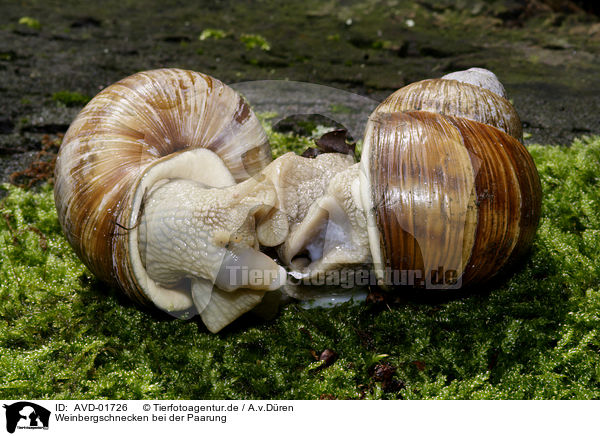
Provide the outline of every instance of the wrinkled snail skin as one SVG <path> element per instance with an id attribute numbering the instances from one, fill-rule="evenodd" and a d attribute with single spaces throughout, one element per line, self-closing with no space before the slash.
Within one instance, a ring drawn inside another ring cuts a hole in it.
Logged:
<path id="1" fill-rule="evenodd" d="M 139 229 L 152 227 L 146 218 L 140 227 L 146 200 L 154 195 L 155 201 L 174 179 L 182 179 L 206 191 L 227 187 L 251 178 L 270 163 L 272 159 L 266 135 L 258 120 L 242 97 L 218 80 L 196 72 L 174 69 L 164 69 L 137 73 L 110 86 L 97 95 L 81 112 L 69 128 L 58 155 L 55 173 L 55 200 L 60 223 L 67 238 L 85 264 L 100 278 L 119 287 L 132 299 L 143 304 L 153 303 L 160 308 L 172 312 L 193 311 L 193 299 L 189 281 L 192 274 L 187 272 L 176 285 L 170 277 L 162 284 L 162 276 L 152 278 L 146 270 L 138 241 Z M 202 235 L 210 250 L 228 257 L 235 263 L 236 255 L 222 250 L 226 233 L 219 233 L 218 226 Z M 184 224 L 199 200 L 180 197 L 177 204 L 170 203 L 166 209 L 175 217 L 181 212 Z M 242 238 L 235 249 L 240 253 L 255 248 Z M 225 219 L 231 212 L 222 212 L 220 216 L 212 215 L 213 222 L 239 224 Z M 223 298 L 214 298 L 215 313 L 224 311 Z M 161 240 L 159 235 L 143 235 L 143 243 Z M 255 294 L 274 288 L 270 282 L 263 290 L 247 290 Z M 210 329 L 222 327 L 217 321 Z M 244 254 L 243 259 L 253 258 Z M 247 303 L 240 310 L 247 310 Z"/>
<path id="2" fill-rule="evenodd" d="M 262 247 L 275 247 L 280 261 L 289 269 L 292 274 L 319 273 L 339 268 L 346 264 L 356 267 L 357 262 L 364 258 L 367 264 L 369 260 L 368 243 L 364 213 L 356 209 L 356 204 L 352 199 L 352 190 L 358 196 L 358 186 L 352 187 L 352 182 L 358 179 L 358 166 L 352 156 L 338 153 L 328 153 L 319 155 L 315 158 L 305 158 L 292 153 L 287 153 L 274 161 L 261 172 L 259 179 L 265 184 L 274 188 L 278 198 L 270 210 L 264 209 L 255 219 L 257 240 Z M 302 298 L 288 282 L 282 290 L 289 295 Z"/>
<path id="3" fill-rule="evenodd" d="M 286 279 L 285 270 L 260 251 L 255 232 L 255 221 L 258 214 L 273 207 L 276 192 L 268 185 L 251 178 L 236 185 L 218 188 L 208 188 L 194 181 L 183 179 L 169 181 L 155 188 L 147 197 L 138 232 L 138 245 L 148 276 L 157 284 L 171 288 L 181 287 L 179 282 L 184 278 L 189 279 L 189 285 L 184 283 L 183 289 L 193 302 L 194 307 L 210 331 L 216 332 L 259 304 L 266 292 L 280 288 Z M 251 281 L 244 281 L 241 275 L 244 271 L 261 272 L 260 276 Z M 189 202 L 189 207 L 177 206 Z"/>

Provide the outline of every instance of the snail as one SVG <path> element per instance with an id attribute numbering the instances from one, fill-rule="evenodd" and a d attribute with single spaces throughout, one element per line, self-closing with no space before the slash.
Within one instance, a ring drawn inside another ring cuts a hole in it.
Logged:
<path id="1" fill-rule="evenodd" d="M 288 153 L 272 161 L 265 133 L 244 99 L 220 81 L 202 74 L 172 68 L 135 74 L 105 89 L 88 103 L 70 127 L 60 149 L 55 172 L 55 199 L 61 226 L 78 255 L 98 277 L 116 285 L 137 302 L 154 305 L 176 316 L 190 317 L 198 313 L 211 332 L 216 332 L 259 304 L 268 292 L 281 289 L 293 297 L 307 297 L 287 277 L 309 280 L 326 273 L 348 269 L 352 274 L 374 268 L 380 286 L 396 285 L 388 272 L 410 270 L 433 283 L 432 272 L 442 268 L 449 286 L 485 281 L 526 250 L 535 232 L 540 208 L 540 186 L 533 161 L 504 119 L 515 120 L 512 115 L 491 118 L 475 112 L 467 117 L 461 109 L 453 117 L 451 100 L 444 105 L 445 115 L 422 111 L 401 113 L 386 100 L 374 111 L 367 124 L 361 162 L 356 163 L 351 155 L 328 153 L 310 159 Z M 498 109 L 475 105 L 481 111 L 515 111 L 502 100 Z M 464 84 L 485 95 L 489 91 L 476 85 Z M 278 254 L 276 260 L 263 253 L 270 248 Z M 491 121 L 511 134 L 478 121 Z"/>
<path id="2" fill-rule="evenodd" d="M 222 82 L 204 74 L 176 69 L 159 69 L 135 74 L 107 87 L 88 103 L 69 127 L 59 151 L 55 171 L 55 199 L 59 220 L 66 237 L 87 267 L 101 279 L 118 287 L 137 303 L 150 304 L 181 317 L 190 317 L 198 310 L 211 330 L 217 330 L 260 302 L 264 293 L 280 287 L 286 273 L 272 259 L 259 251 L 254 231 L 253 214 L 261 213 L 261 206 L 272 201 L 274 191 L 267 186 L 247 196 L 243 192 L 258 183 L 254 176 L 272 160 L 266 134 L 245 100 Z M 268 279 L 243 289 L 221 283 L 224 267 L 241 266 L 273 272 Z M 235 193 L 227 189 L 244 181 L 250 182 Z M 213 281 L 227 289 L 213 289 Z"/>
<path id="3" fill-rule="evenodd" d="M 395 92 L 377 107 L 368 119 L 360 162 L 338 173 L 328 185 L 326 194 L 313 204 L 306 216 L 279 248 L 281 259 L 294 276 L 309 284 L 317 277 L 329 271 L 348 270 L 363 274 L 365 267 L 374 269 L 377 284 L 385 288 L 401 288 L 405 284 L 444 289 L 473 285 L 490 279 L 525 253 L 535 236 L 541 208 L 541 185 L 533 160 L 519 140 L 523 134 L 517 112 L 504 97 L 503 87 L 493 73 L 479 68 L 409 85 Z M 287 284 L 289 293 L 300 292 Z"/>

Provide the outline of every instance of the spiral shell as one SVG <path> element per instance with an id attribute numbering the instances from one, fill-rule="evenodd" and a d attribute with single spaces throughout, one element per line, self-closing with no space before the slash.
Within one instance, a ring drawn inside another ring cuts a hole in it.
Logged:
<path id="1" fill-rule="evenodd" d="M 136 227 L 144 194 L 151 184 L 163 178 L 182 177 L 204 181 L 203 173 L 217 161 L 224 163 L 233 178 L 230 183 L 242 181 L 264 168 L 272 159 L 266 135 L 259 121 L 243 98 L 220 81 L 200 73 L 177 69 L 159 69 L 135 74 L 107 87 L 88 103 L 68 129 L 59 152 L 55 172 L 55 200 L 60 222 L 66 236 L 78 255 L 90 270 L 100 278 L 121 288 L 135 301 L 145 303 L 160 297 L 148 294 L 143 279 L 133 273 L 131 256 L 139 258 L 139 253 L 132 253 L 138 248 L 130 240 L 131 230 Z M 194 153 L 199 149 L 209 149 L 219 157 L 206 164 Z"/>
<path id="2" fill-rule="evenodd" d="M 391 272 L 417 272 L 415 283 L 444 288 L 479 283 L 490 278 L 524 252 L 532 242 L 540 215 L 541 201 L 541 186 L 533 160 L 523 145 L 511 136 L 496 128 L 476 121 L 422 111 L 388 114 L 373 114 L 368 123 L 361 163 L 363 178 L 362 200 L 368 212 L 370 246 L 378 276 L 391 288 L 399 278 L 390 277 Z"/>
<path id="3" fill-rule="evenodd" d="M 469 119 L 494 126 L 522 142 L 522 123 L 515 109 L 508 100 L 487 89 L 471 84 L 449 79 L 430 79 L 413 83 L 401 88 L 392 94 L 376 108 L 375 113 L 388 113 L 410 111 L 427 111 Z"/>

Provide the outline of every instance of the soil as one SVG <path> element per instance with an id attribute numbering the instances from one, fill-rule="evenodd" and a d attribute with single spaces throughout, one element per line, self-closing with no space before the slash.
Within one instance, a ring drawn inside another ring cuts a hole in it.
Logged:
<path id="1" fill-rule="evenodd" d="M 41 148 L 44 136 L 64 133 L 84 102 L 106 86 L 137 71 L 163 67 L 179 67 L 205 72 L 230 84 L 244 82 L 240 87 L 257 110 L 272 110 L 284 116 L 295 112 L 322 113 L 327 109 L 338 108 L 338 114 L 349 112 L 350 129 L 358 132 L 372 105 L 407 83 L 474 66 L 489 68 L 498 75 L 523 120 L 527 143 L 566 144 L 581 135 L 600 134 L 600 23 L 590 2 L 560 2 L 570 7 L 550 7 L 551 2 L 532 1 L 422 0 L 414 2 L 391 0 L 278 2 L 273 0 L 240 2 L 226 1 L 206 2 L 109 0 L 101 2 L 4 0 L 0 20 L 0 182 L 8 181 L 10 173 L 28 166 Z M 314 83 L 347 91 L 333 104 L 328 93 L 273 93 L 272 84 L 263 89 L 246 82 L 284 80 Z"/>

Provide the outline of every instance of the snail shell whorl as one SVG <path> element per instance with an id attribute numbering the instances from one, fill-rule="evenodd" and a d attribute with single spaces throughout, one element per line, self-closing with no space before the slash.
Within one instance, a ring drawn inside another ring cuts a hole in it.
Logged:
<path id="1" fill-rule="evenodd" d="M 461 71 L 457 71 L 444 75 L 441 79 L 455 80 L 466 83 L 485 88 L 506 99 L 507 95 L 503 85 L 502 84 L 494 73 L 486 69 L 475 67 Z"/>
<path id="2" fill-rule="evenodd" d="M 181 154 L 204 148 L 217 154 L 237 182 L 246 179 L 266 166 L 272 159 L 266 135 L 258 120 L 242 97 L 220 81 L 200 73 L 176 69 L 161 69 L 134 74 L 106 88 L 87 104 L 67 131 L 60 149 L 55 170 L 55 200 L 61 225 L 69 241 L 85 264 L 100 278 L 119 286 L 134 300 L 147 304 L 148 298 L 132 272 L 129 253 L 132 244 L 128 244 L 130 229 L 136 227 L 141 200 L 138 190 L 148 172 L 161 166 L 169 169 L 154 173 L 152 179 L 174 177 L 175 165 L 163 165 L 179 155 L 178 162 L 183 162 L 185 174 L 178 176 L 193 178 L 202 172 L 201 164 Z"/>
<path id="3" fill-rule="evenodd" d="M 522 142 L 522 123 L 516 111 L 509 101 L 489 90 L 472 84 L 446 79 L 429 79 L 410 84 L 396 91 L 385 100 L 375 109 L 375 113 L 388 113 L 421 110 L 470 119 L 494 126 Z"/>
<path id="4" fill-rule="evenodd" d="M 363 201 L 369 196 L 370 243 L 376 269 L 381 271 L 386 267 L 397 271 L 418 270 L 424 280 L 434 270 L 455 270 L 463 286 L 484 281 L 525 251 L 532 242 L 540 215 L 541 201 L 541 186 L 533 160 L 521 143 L 494 127 L 471 120 L 420 111 L 388 114 L 375 114 L 370 118 L 365 137 L 362 162 L 363 173 L 366 177 Z"/>

